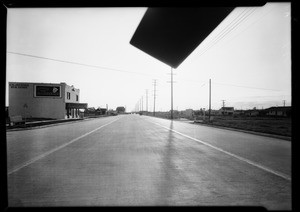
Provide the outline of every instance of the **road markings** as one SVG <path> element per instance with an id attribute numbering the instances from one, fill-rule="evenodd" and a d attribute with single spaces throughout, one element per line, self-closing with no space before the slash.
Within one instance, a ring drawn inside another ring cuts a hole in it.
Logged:
<path id="1" fill-rule="evenodd" d="M 264 166 L 247 159 L 234 154 L 220 148 L 212 145 L 208 143 L 192 137 L 182 133 L 170 128 L 148 120 L 150 122 L 168 130 L 173 132 L 190 139 L 198 142 L 205 145 L 210 147 L 221 152 L 231 156 L 239 160 L 247 163 L 258 168 L 273 174 L 282 178 L 286 180 L 291 181 L 291 177 L 283 173 L 279 172 L 276 171 Z"/>
<path id="2" fill-rule="evenodd" d="M 104 127 L 111 124 L 116 121 L 120 119 L 121 118 L 119 118 L 110 122 L 95 129 L 76 138 L 66 143 L 55 148 L 40 155 L 18 166 L 13 169 L 8 171 L 8 175 L 9 175 L 31 164 L 53 153 L 54 152 L 59 150 L 67 146 L 76 141 L 80 140 L 80 139 L 85 137 Z"/>

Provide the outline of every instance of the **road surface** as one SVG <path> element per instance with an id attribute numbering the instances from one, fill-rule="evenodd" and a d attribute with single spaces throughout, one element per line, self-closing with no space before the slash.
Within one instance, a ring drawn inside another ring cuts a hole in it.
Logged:
<path id="1" fill-rule="evenodd" d="M 7 140 L 8 190 L 9 206 L 149 206 L 262 206 L 271 210 L 291 210 L 291 145 L 290 141 L 205 126 L 138 115 L 120 115 L 116 116 L 94 119 L 37 129 L 7 132 Z"/>

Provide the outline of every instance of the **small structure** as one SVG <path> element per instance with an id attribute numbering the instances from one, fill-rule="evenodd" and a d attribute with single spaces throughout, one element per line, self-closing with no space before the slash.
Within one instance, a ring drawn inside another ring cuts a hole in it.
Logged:
<path id="1" fill-rule="evenodd" d="M 125 107 L 121 106 L 120 106 L 116 108 L 117 113 L 125 113 Z"/>
<path id="2" fill-rule="evenodd" d="M 243 110 L 234 110 L 234 115 L 237 116 L 241 116 L 245 115 L 245 111 Z"/>
<path id="3" fill-rule="evenodd" d="M 233 115 L 234 111 L 234 107 L 223 107 L 219 110 L 219 114 L 222 115 Z"/>
<path id="4" fill-rule="evenodd" d="M 286 106 L 282 107 L 272 107 L 265 109 L 266 113 L 267 116 L 271 116 L 284 117 L 290 117 L 291 115 L 291 106 Z"/>
<path id="5" fill-rule="evenodd" d="M 105 115 L 107 113 L 107 109 L 105 108 L 99 108 L 101 107 L 97 108 L 96 112 L 97 111 L 98 111 L 100 115 Z"/>
<path id="6" fill-rule="evenodd" d="M 183 111 L 181 111 L 181 114 L 184 119 L 185 118 L 189 119 L 193 118 L 194 113 L 193 109 L 187 109 Z"/>

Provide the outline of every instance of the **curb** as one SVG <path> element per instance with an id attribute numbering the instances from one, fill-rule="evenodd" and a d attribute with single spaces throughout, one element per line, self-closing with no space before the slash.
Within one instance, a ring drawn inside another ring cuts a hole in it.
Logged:
<path id="1" fill-rule="evenodd" d="M 58 120 L 51 122 L 51 121 L 47 123 L 47 121 L 40 122 L 44 124 L 40 125 L 38 125 L 30 127 L 24 127 L 19 128 L 19 127 L 16 128 L 6 129 L 6 132 L 17 131 L 22 131 L 26 130 L 37 129 L 49 127 L 61 125 L 65 124 L 69 124 L 81 121 L 86 121 L 91 119 L 107 117 L 109 116 L 102 116 L 98 117 L 93 117 L 81 119 L 71 119 L 73 120 L 68 119 L 64 121 L 65 120 L 58 121 Z M 28 124 L 30 124 L 29 122 Z"/>

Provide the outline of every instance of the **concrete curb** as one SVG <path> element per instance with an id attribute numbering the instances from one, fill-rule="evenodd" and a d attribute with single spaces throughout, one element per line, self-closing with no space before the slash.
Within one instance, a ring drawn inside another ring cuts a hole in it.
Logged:
<path id="1" fill-rule="evenodd" d="M 70 119 L 64 120 L 66 119 L 61 120 L 47 121 L 41 121 L 40 124 L 42 124 L 43 125 L 38 125 L 39 123 L 35 123 L 37 124 L 36 126 L 26 127 L 19 127 L 8 129 L 6 129 L 6 132 L 16 131 L 20 131 L 36 129 L 44 128 L 49 127 L 56 126 L 60 125 L 69 124 L 81 121 L 86 121 L 91 119 L 100 118 L 109 117 L 107 116 L 101 116 L 97 117 L 91 117 L 80 119 Z"/>

